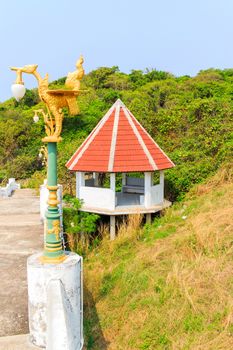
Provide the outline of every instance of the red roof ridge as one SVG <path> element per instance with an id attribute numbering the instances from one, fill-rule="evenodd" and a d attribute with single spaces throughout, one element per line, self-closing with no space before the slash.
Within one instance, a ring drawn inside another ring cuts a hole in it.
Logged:
<path id="1" fill-rule="evenodd" d="M 103 126 L 104 124 L 110 116 L 114 109 L 116 103 L 114 103 L 104 116 L 99 122 L 89 135 L 81 145 L 75 153 L 66 164 L 69 168 L 75 166 L 75 165 L 85 151 L 88 146 L 91 142 L 92 140 L 97 134 Z M 72 158 L 74 158 L 75 154 L 78 154 L 79 150 L 80 151 L 79 155 L 73 160 L 72 164 L 69 165 L 70 161 L 71 163 Z"/>
<path id="2" fill-rule="evenodd" d="M 120 113 L 120 109 L 123 105 L 120 99 L 118 99 L 115 104 L 116 108 L 115 112 L 114 121 L 112 132 L 112 136 L 110 152 L 109 156 L 108 171 L 111 172 L 113 171 L 114 162 L 116 145 L 117 139 L 118 126 L 119 122 Z"/>
<path id="3" fill-rule="evenodd" d="M 124 106 L 124 110 L 126 114 L 128 120 L 139 142 L 149 161 L 153 169 L 156 170 L 158 169 L 153 159 L 153 158 L 150 153 L 143 140 L 141 135 L 140 135 L 131 118 L 133 118 L 132 117 L 129 112 L 129 110 L 125 107 Z"/>
<path id="4" fill-rule="evenodd" d="M 128 110 L 128 111 L 131 116 L 135 121 L 143 130 L 151 140 L 158 148 L 169 161 L 170 162 L 172 163 L 175 168 L 175 164 L 172 161 L 165 153 L 156 142 L 146 130 L 138 121 L 132 113 Z"/>

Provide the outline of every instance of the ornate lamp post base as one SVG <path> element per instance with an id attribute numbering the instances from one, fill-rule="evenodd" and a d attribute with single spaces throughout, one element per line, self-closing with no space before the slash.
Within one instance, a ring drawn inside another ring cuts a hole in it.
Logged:
<path id="1" fill-rule="evenodd" d="M 41 256 L 39 259 L 41 263 L 46 264 L 59 264 L 63 262 L 65 259 L 66 261 L 66 256 L 64 253 L 64 255 L 59 257 L 53 258 L 48 257 L 44 256 Z"/>

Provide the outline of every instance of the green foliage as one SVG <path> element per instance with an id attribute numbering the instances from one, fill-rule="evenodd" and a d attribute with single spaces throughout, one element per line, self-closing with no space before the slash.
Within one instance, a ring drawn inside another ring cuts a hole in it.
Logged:
<path id="1" fill-rule="evenodd" d="M 129 75 L 129 80 L 132 82 L 135 87 L 143 85 L 147 82 L 146 77 L 143 73 L 143 71 L 141 70 L 132 70 L 130 74 Z"/>
<path id="2" fill-rule="evenodd" d="M 63 209 L 63 220 L 64 230 L 68 237 L 73 237 L 69 240 L 68 238 L 68 243 L 71 242 L 70 247 L 73 250 L 84 253 L 85 252 L 85 248 L 89 249 L 89 242 L 95 238 L 90 235 L 96 232 L 96 223 L 99 218 L 99 216 L 95 214 L 92 214 L 80 211 L 79 210 L 82 204 L 81 201 L 76 198 L 66 195 L 65 200 L 66 205 Z"/>
<path id="3" fill-rule="evenodd" d="M 110 68 L 108 67 L 101 67 L 97 69 L 92 71 L 89 75 L 90 80 L 90 85 L 96 89 L 100 89 L 103 88 L 108 87 L 108 78 L 114 74 L 115 73 L 119 71 L 119 68 L 116 66 L 114 66 Z"/>
<path id="4" fill-rule="evenodd" d="M 151 69 L 151 70 L 147 68 L 145 73 L 141 70 L 132 70 L 130 74 L 129 75 L 129 79 L 132 83 L 135 88 L 146 84 L 146 83 L 158 80 L 163 80 L 168 79 L 173 76 L 172 75 L 166 72 L 162 71 L 158 71 L 155 69 Z"/>
<path id="5" fill-rule="evenodd" d="M 184 331 L 187 332 L 193 333 L 194 332 L 200 332 L 202 331 L 204 327 L 203 324 L 204 318 L 202 315 L 198 315 L 188 314 L 184 320 Z"/>
<path id="6" fill-rule="evenodd" d="M 34 89 L 30 90 L 26 89 L 26 92 L 24 98 L 18 103 L 25 108 L 34 106 L 39 103 L 40 99 L 39 98 L 37 89 Z"/>
<path id="7" fill-rule="evenodd" d="M 22 180 L 21 181 L 21 188 L 33 188 L 37 190 L 39 195 L 39 189 L 41 184 L 43 184 L 44 180 L 45 179 L 47 174 L 46 173 L 46 168 L 42 169 L 44 170 L 39 171 L 35 171 L 32 176 L 26 179 Z"/>
<path id="8" fill-rule="evenodd" d="M 117 98 L 121 98 L 127 106 L 170 158 L 175 162 L 176 167 L 166 172 L 165 176 L 166 194 L 167 198 L 171 200 L 181 199 L 184 195 L 194 184 L 199 183 L 215 172 L 221 164 L 232 159 L 233 151 L 232 117 L 233 103 L 233 69 L 209 69 L 201 72 L 195 77 L 184 76 L 176 78 L 169 73 L 154 69 L 138 70 L 132 70 L 130 74 L 121 73 L 117 66 L 98 68 L 85 76 L 82 83 L 82 89 L 87 90 L 78 97 L 81 113 L 77 116 L 69 116 L 66 109 L 63 125 L 63 142 L 58 145 L 58 168 L 59 182 L 63 184 L 66 192 L 74 195 L 74 177 L 68 173 L 65 164 L 77 148 L 83 141 Z M 33 110 L 44 107 L 42 103 L 38 103 L 37 89 L 27 90 L 23 100 L 19 103 L 12 99 L 0 104 L 0 179 L 11 176 L 21 179 L 32 176 L 35 171 L 42 171 L 41 163 L 36 159 L 44 132 L 42 119 L 36 124 L 32 123 Z M 65 77 L 50 83 L 51 88 L 63 88 Z"/>
<path id="9" fill-rule="evenodd" d="M 67 77 L 63 77 L 59 79 L 54 81 L 51 83 L 49 85 L 50 88 L 55 88 L 53 89 L 59 88 L 63 86 L 64 86 L 66 78 Z"/>
<path id="10" fill-rule="evenodd" d="M 96 221 L 98 220 L 99 216 L 94 214 L 90 214 L 85 212 L 79 212 L 80 206 L 81 208 L 81 203 L 79 199 L 68 196 L 66 196 L 65 199 L 66 203 L 70 205 L 66 207 L 64 207 L 64 228 L 65 232 L 74 233 L 76 234 L 85 232 L 86 233 L 94 233 L 96 229 Z"/>
<path id="11" fill-rule="evenodd" d="M 100 292 L 100 296 L 103 297 L 106 295 L 108 295 L 110 291 L 114 288 L 117 283 L 118 283 L 124 269 L 124 265 L 123 263 L 119 265 L 115 270 L 111 271 L 111 273 L 108 273 L 104 275 L 102 280 Z"/>

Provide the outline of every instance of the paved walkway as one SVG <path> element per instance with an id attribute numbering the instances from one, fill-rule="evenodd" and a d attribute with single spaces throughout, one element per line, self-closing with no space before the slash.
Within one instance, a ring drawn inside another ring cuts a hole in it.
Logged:
<path id="1" fill-rule="evenodd" d="M 43 227 L 40 222 L 39 211 L 39 199 L 31 189 L 22 189 L 15 192 L 11 198 L 0 198 L 0 265 L 1 277 L 0 300 L 0 337 L 28 333 L 27 298 L 26 263 L 27 257 L 32 254 L 41 250 L 43 243 Z"/>
<path id="2" fill-rule="evenodd" d="M 18 335 L 14 336 L 0 337 L 0 350 L 40 350 L 41 348 L 34 346 L 29 342 L 29 335 L 27 334 L 23 335 Z"/>

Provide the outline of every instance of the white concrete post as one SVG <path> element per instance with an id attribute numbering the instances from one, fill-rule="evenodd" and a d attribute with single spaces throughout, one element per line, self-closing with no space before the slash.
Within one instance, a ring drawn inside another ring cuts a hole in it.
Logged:
<path id="1" fill-rule="evenodd" d="M 114 240 L 116 235 L 115 230 L 116 232 L 115 218 L 114 214 L 113 216 L 112 214 L 110 217 L 110 240 Z"/>
<path id="2" fill-rule="evenodd" d="M 47 290 L 47 327 L 46 348 L 50 350 L 66 350 L 75 349 L 71 343 L 73 337 L 72 336 L 69 311 L 70 306 L 66 298 L 66 294 L 61 280 L 51 280 L 48 285 Z"/>
<path id="3" fill-rule="evenodd" d="M 164 201 L 164 171 L 162 171 L 164 170 L 160 171 L 160 184 L 162 188 L 162 198 Z"/>
<path id="4" fill-rule="evenodd" d="M 122 173 L 122 186 L 125 186 L 126 184 L 126 173 Z"/>
<path id="5" fill-rule="evenodd" d="M 114 201 L 114 210 L 116 206 L 116 199 L 115 188 L 115 184 L 116 180 L 115 173 L 111 173 L 110 176 L 110 189 L 114 192 L 114 196 L 115 200 Z"/>
<path id="6" fill-rule="evenodd" d="M 29 309 L 29 318 L 30 340 L 34 345 L 51 350 L 81 350 L 83 346 L 83 318 L 82 263 L 82 258 L 75 253 L 69 253 L 67 258 L 63 263 L 57 264 L 44 264 L 40 262 L 41 253 L 35 254 L 28 258 L 27 264 Z"/>
<path id="7" fill-rule="evenodd" d="M 146 222 L 147 224 L 151 224 L 151 213 L 147 213 L 146 216 Z"/>
<path id="8" fill-rule="evenodd" d="M 79 194 L 80 179 L 80 172 L 76 172 L 76 198 L 79 198 L 80 192 Z"/>
<path id="9" fill-rule="evenodd" d="M 95 172 L 93 173 L 94 181 L 94 186 L 98 187 L 99 185 L 99 173 Z"/>
<path id="10" fill-rule="evenodd" d="M 144 181 L 145 201 L 145 207 L 147 208 L 151 207 L 151 195 L 152 179 L 152 173 L 150 172 L 145 172 L 144 175 Z"/>
<path id="11" fill-rule="evenodd" d="M 12 191 L 19 189 L 20 189 L 20 184 L 17 184 L 15 180 L 15 178 L 9 178 L 8 183 L 11 187 L 12 189 Z"/>
<path id="12" fill-rule="evenodd" d="M 85 173 L 83 172 L 76 172 L 76 198 L 80 198 L 80 188 L 81 186 L 85 186 Z"/>
<path id="13" fill-rule="evenodd" d="M 8 181 L 8 184 L 4 187 L 0 187 L 0 197 L 8 197 L 12 195 L 12 192 L 18 189 L 20 189 L 20 184 L 18 184 L 16 183 L 14 178 L 10 178 Z"/>
<path id="14" fill-rule="evenodd" d="M 162 169 L 160 172 L 160 185 L 161 183 L 164 187 L 164 172 Z"/>
<path id="15" fill-rule="evenodd" d="M 111 173 L 110 176 L 110 185 L 111 191 L 112 189 L 115 193 L 115 173 Z"/>

